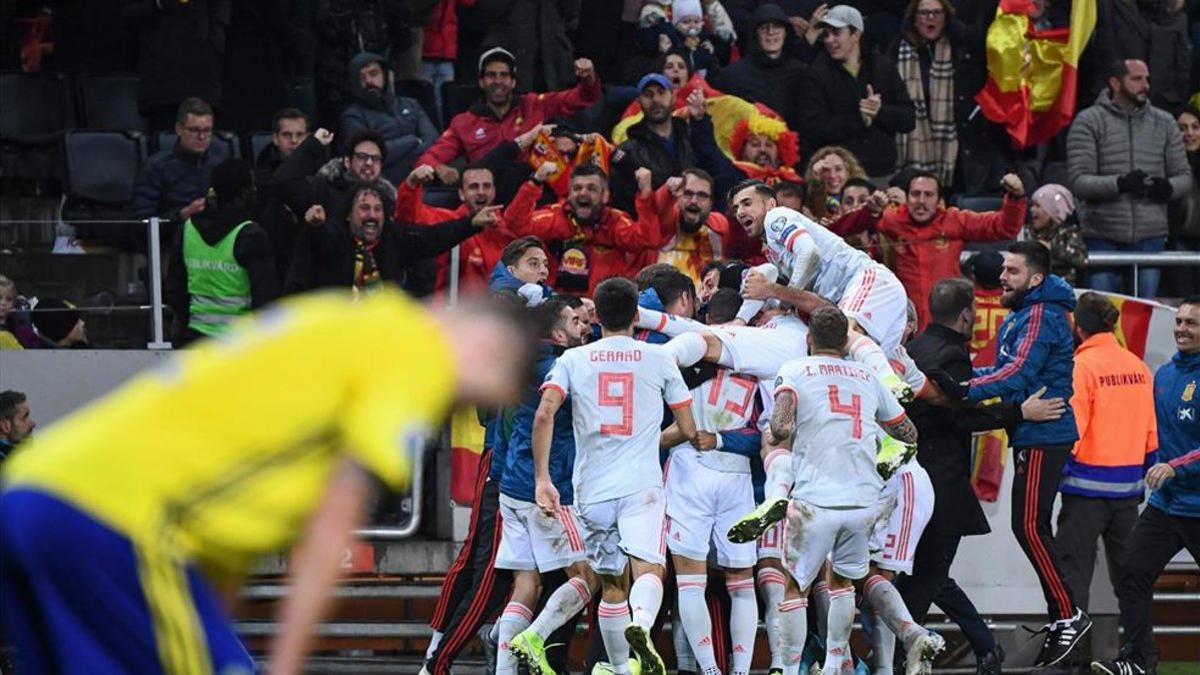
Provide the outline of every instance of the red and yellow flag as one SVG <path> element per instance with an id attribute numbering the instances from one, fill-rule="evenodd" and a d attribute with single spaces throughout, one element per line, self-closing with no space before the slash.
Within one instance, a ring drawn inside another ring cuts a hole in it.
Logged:
<path id="1" fill-rule="evenodd" d="M 1075 110 L 1079 59 L 1096 25 L 1096 0 L 1076 0 L 1072 2 L 1069 26 L 1038 30 L 1030 19 L 1035 7 L 1032 0 L 1001 0 L 996 17 L 989 28 L 986 42 L 989 77 L 984 88 L 975 98 L 987 119 L 1004 125 L 1017 148 L 1029 147 L 1048 141 L 1070 124 Z"/>

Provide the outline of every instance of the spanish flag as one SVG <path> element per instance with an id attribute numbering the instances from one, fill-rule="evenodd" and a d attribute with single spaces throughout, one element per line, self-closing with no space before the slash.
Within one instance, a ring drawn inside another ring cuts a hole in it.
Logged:
<path id="1" fill-rule="evenodd" d="M 485 439 L 485 429 L 479 422 L 477 410 L 473 407 L 461 407 L 453 411 L 450 421 L 451 455 L 451 474 L 450 497 L 453 502 L 462 506 L 471 506 L 474 500 L 475 485 L 480 471 L 487 471 L 489 467 L 481 466 L 481 455 L 484 449 Z"/>
<path id="2" fill-rule="evenodd" d="M 986 43 L 989 77 L 984 88 L 976 97 L 981 110 L 989 120 L 1004 125 L 1016 148 L 1029 147 L 1048 141 L 1070 124 L 1075 108 L 1079 59 L 1093 32 L 1096 22 L 1096 0 L 1073 0 L 1068 27 L 1035 28 L 1030 17 L 1034 10 L 1033 0 L 1001 0 L 994 20 L 988 30 Z"/>

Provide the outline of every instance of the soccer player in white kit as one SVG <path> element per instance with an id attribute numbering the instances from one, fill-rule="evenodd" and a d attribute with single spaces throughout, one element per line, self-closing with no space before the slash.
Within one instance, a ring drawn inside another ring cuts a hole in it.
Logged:
<path id="1" fill-rule="evenodd" d="M 542 399 L 534 420 L 533 435 L 537 505 L 550 515 L 559 513 L 558 493 L 549 477 L 548 458 L 556 410 L 570 397 L 576 446 L 573 483 L 578 521 L 591 567 L 599 575 L 602 595 L 597 622 L 614 674 L 630 674 L 629 651 L 632 647 L 639 660 L 642 675 L 665 675 L 665 667 L 649 637 L 662 601 L 666 545 L 665 498 L 659 456 L 662 400 L 669 405 L 682 438 L 695 445 L 698 434 L 691 408 L 691 397 L 673 357 L 663 347 L 633 340 L 632 335 L 637 314 L 638 288 L 626 278 L 610 278 L 598 285 L 594 298 L 603 339 L 564 353 L 550 371 L 542 388 Z M 509 644 L 514 655 L 538 675 L 549 675 L 541 638 L 525 630 Z M 571 617 L 586 602 L 577 594 L 555 594 L 542 611 Z"/>
<path id="2" fill-rule="evenodd" d="M 854 612 L 854 581 L 866 577 L 870 569 L 869 539 L 883 482 L 875 465 L 877 438 L 880 428 L 906 444 L 916 444 L 917 432 L 894 395 L 868 368 L 842 358 L 848 330 L 848 318 L 836 307 L 821 307 L 811 314 L 809 324 L 809 357 L 786 364 L 777 377 L 776 402 L 769 429 L 776 442 L 792 439 L 795 477 L 788 519 L 787 564 L 790 580 L 780 609 L 785 653 L 785 675 L 797 675 L 807 633 L 807 592 L 827 559 L 831 558 L 830 599 L 824 672 L 844 674 L 855 670 L 848 646 Z M 914 626 L 908 673 L 928 672 L 934 655 L 940 650 L 940 638 Z"/>
<path id="3" fill-rule="evenodd" d="M 787 362 L 807 355 L 807 328 L 803 321 L 777 304 L 767 305 L 757 316 L 758 326 L 735 325 L 707 326 L 696 321 L 641 308 L 638 327 L 656 330 L 673 337 L 666 347 L 675 354 L 680 365 L 686 367 L 704 360 L 757 379 L 763 406 L 759 427 L 765 430 L 774 402 L 773 384 L 780 368 Z M 780 521 L 786 513 L 787 499 L 792 483 L 790 452 L 780 448 L 764 448 L 766 477 L 766 502 L 757 509 L 732 527 L 757 528 L 757 532 L 730 539 L 736 543 L 758 541 L 757 585 L 764 598 L 764 617 L 771 654 L 771 672 L 782 670 L 783 660 L 777 607 L 782 599 L 786 580 L 782 564 L 784 523 Z"/>

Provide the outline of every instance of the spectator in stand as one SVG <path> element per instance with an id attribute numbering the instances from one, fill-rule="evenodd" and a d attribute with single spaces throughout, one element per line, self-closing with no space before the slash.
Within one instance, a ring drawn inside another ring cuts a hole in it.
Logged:
<path id="1" fill-rule="evenodd" d="M 867 174 L 862 165 L 854 154 L 844 148 L 836 146 L 828 146 L 819 149 L 811 155 L 804 179 L 808 188 L 808 194 L 804 204 L 815 219 L 836 217 L 842 212 L 840 201 L 844 187 L 849 179 L 866 179 Z"/>
<path id="2" fill-rule="evenodd" d="M 961 168 L 964 178 L 964 192 L 975 193 L 990 190 L 999 178 L 998 174 L 990 181 L 980 180 L 979 173 L 989 174 L 992 166 L 1003 161 L 1003 147 L 990 144 L 993 130 L 982 114 L 973 114 L 976 109 L 975 96 L 986 84 L 987 74 L 982 33 L 956 19 L 954 5 L 948 0 L 909 0 L 904 15 L 901 35 L 887 52 L 896 65 L 915 109 L 915 126 L 911 132 L 897 135 L 897 170 L 908 167 L 933 173 L 945 187 L 954 184 L 956 168 Z"/>
<path id="3" fill-rule="evenodd" d="M 1005 195 L 1002 210 L 982 213 L 942 206 L 942 187 L 933 173 L 917 172 L 911 178 L 908 186 L 906 203 L 895 209 L 882 210 L 881 202 L 874 205 L 881 212 L 874 228 L 886 238 L 895 256 L 895 271 L 917 309 L 919 329 L 923 329 L 929 322 L 927 299 L 934 283 L 942 279 L 960 276 L 960 254 L 968 242 L 1014 240 L 1020 232 L 1025 220 L 1027 203 L 1022 182 L 1015 174 L 1006 174 L 1002 182 Z"/>
<path id="4" fill-rule="evenodd" d="M 699 285 L 703 278 L 703 270 L 714 260 L 722 257 L 724 238 L 728 235 L 729 223 L 725 216 L 712 210 L 715 199 L 715 181 L 707 172 L 697 168 L 686 168 L 680 178 L 669 181 L 656 192 L 655 199 L 661 208 L 659 217 L 664 237 L 673 232 L 658 252 L 658 263 L 669 263 Z"/>
<path id="5" fill-rule="evenodd" d="M 1034 192 L 1031 200 L 1029 225 L 1025 236 L 1046 246 L 1051 255 L 1051 272 L 1062 277 L 1072 285 L 1076 284 L 1078 270 L 1087 264 L 1087 248 L 1076 218 L 1074 197 L 1064 186 L 1047 183 Z"/>
<path id="6" fill-rule="evenodd" d="M 1200 110 L 1189 104 L 1177 117 L 1179 127 L 1192 177 L 1191 183 L 1185 199 L 1170 202 L 1168 206 L 1169 227 L 1168 250 L 1200 252 Z M 1185 297 L 1200 293 L 1200 266 L 1174 266 L 1169 271 L 1173 297 Z"/>
<path id="7" fill-rule="evenodd" d="M 549 259 L 543 243 L 537 237 L 525 236 L 514 240 L 504 247 L 499 261 L 493 269 L 488 287 L 493 292 L 508 290 L 515 291 L 525 302 L 526 306 L 533 307 L 539 305 L 553 295 L 552 289 L 546 284 L 549 278 Z"/>
<path id="8" fill-rule="evenodd" d="M 915 110 L 895 63 L 888 57 L 865 50 L 862 45 L 863 19 L 858 10 L 844 4 L 830 9 L 817 25 L 824 30 L 825 52 L 817 57 L 806 72 L 802 90 L 807 95 L 800 99 L 799 129 L 804 129 L 805 148 L 811 150 L 827 145 L 843 146 L 861 160 L 867 173 L 877 185 L 883 185 L 895 170 L 897 157 L 896 135 L 911 132 L 915 127 Z"/>
<path id="9" fill-rule="evenodd" d="M 172 244 L 164 292 L 164 301 L 172 307 L 175 319 L 173 344 L 178 347 L 186 346 L 198 338 L 224 334 L 236 319 L 275 300 L 279 295 L 279 279 L 269 237 L 265 229 L 253 220 L 256 194 L 253 170 L 249 163 L 239 159 L 227 159 L 213 169 L 209 194 L 205 209 L 183 223 Z"/>
<path id="10" fill-rule="evenodd" d="M 670 80 L 664 74 L 652 73 L 642 77 L 638 84 L 638 103 L 644 118 L 627 129 L 628 139 L 619 146 L 613 162 L 613 182 L 614 204 L 624 209 L 631 206 L 637 190 L 634 174 L 638 167 L 650 168 L 652 176 L 652 186 L 656 189 L 662 186 L 670 177 L 679 176 L 684 168 L 696 164 L 689 138 L 687 121 L 673 115 L 674 95 Z"/>
<path id="11" fill-rule="evenodd" d="M 329 147 L 334 137 L 327 129 L 320 129 L 307 139 L 284 161 L 275 174 L 276 188 L 294 214 L 304 216 L 312 205 L 321 205 L 326 213 L 336 219 L 344 218 L 349 211 L 352 197 L 359 187 L 365 185 L 373 187 L 383 196 L 388 212 L 393 211 L 397 188 L 381 175 L 387 151 L 386 145 L 378 134 L 372 131 L 364 131 L 345 139 L 345 157 L 329 158 Z"/>
<path id="12" fill-rule="evenodd" d="M 390 90 L 387 61 L 380 55 L 368 52 L 360 52 L 348 64 L 348 76 L 355 100 L 342 111 L 340 130 L 344 136 L 351 137 L 365 130 L 372 130 L 379 134 L 387 146 L 386 158 L 383 173 L 391 183 L 398 183 L 413 168 L 415 159 L 438 137 L 438 131 L 420 104 L 414 99 L 398 96 Z"/>
<path id="13" fill-rule="evenodd" d="M 255 181 L 258 209 L 255 219 L 266 231 L 275 255 L 275 268 L 281 285 L 290 262 L 300 224 L 298 216 L 288 207 L 276 185 L 275 173 L 279 168 L 309 136 L 309 118 L 304 112 L 296 108 L 285 108 L 274 114 L 272 142 L 261 151 L 255 161 Z"/>
<path id="14" fill-rule="evenodd" d="M 37 331 L 41 343 L 40 347 L 46 349 L 81 349 L 89 347 L 85 321 L 73 303 L 59 298 L 47 298 L 38 302 L 32 313 L 32 322 Z"/>
<path id="15" fill-rule="evenodd" d="M 1071 189 L 1079 201 L 1080 219 L 1088 251 L 1163 252 L 1167 233 L 1167 202 L 1185 196 L 1192 180 L 1179 128 L 1170 114 L 1148 103 L 1150 73 L 1144 61 L 1126 60 L 1113 63 L 1106 91 L 1098 96 L 1095 104 L 1079 113 L 1070 127 L 1067 139 L 1068 165 Z M 1090 287 L 1102 291 L 1129 292 L 1133 290 L 1122 272 L 1109 270 L 1089 273 Z M 1137 292 L 1140 297 L 1156 297 L 1162 270 L 1143 266 L 1138 271 Z"/>
<path id="16" fill-rule="evenodd" d="M 801 212 L 810 217 L 812 215 L 805 204 L 807 197 L 807 184 L 790 181 L 779 181 L 774 187 L 779 205 Z"/>
<path id="17" fill-rule="evenodd" d="M 708 75 L 708 80 L 716 89 L 752 102 L 765 104 L 785 119 L 792 128 L 801 128 L 795 102 L 804 91 L 801 82 L 805 67 L 803 63 L 787 55 L 784 50 L 787 34 L 791 29 L 788 17 L 776 4 L 760 4 L 751 17 L 750 23 L 756 37 L 739 61 Z"/>
<path id="18" fill-rule="evenodd" d="M 703 9 L 700 0 L 674 0 L 669 3 L 671 14 L 669 21 L 662 12 L 663 6 L 653 1 L 643 7 L 638 32 L 638 47 L 647 52 L 665 54 L 674 50 L 681 54 L 693 72 L 706 73 L 729 62 L 731 42 L 706 27 Z"/>
<path id="19" fill-rule="evenodd" d="M 1190 296 L 1182 302 L 1175 319 L 1174 336 L 1178 353 L 1155 373 L 1154 387 L 1159 446 L 1156 462 L 1146 473 L 1146 483 L 1151 491 L 1147 505 L 1137 520 L 1127 547 L 1128 554 L 1121 565 L 1121 576 L 1117 591 L 1125 643 L 1115 661 L 1093 662 L 1093 672 L 1111 675 L 1143 675 L 1155 672 L 1157 653 L 1153 634 L 1151 613 L 1155 580 L 1179 551 L 1186 548 L 1195 560 L 1200 560 L 1200 418 L 1197 414 L 1196 384 L 1200 374 L 1200 296 Z"/>
<path id="20" fill-rule="evenodd" d="M 969 384 L 968 400 L 978 402 L 997 397 L 1007 403 L 1020 403 L 1036 388 L 1045 387 L 1051 397 L 1070 398 L 1074 348 L 1069 312 L 1076 306 L 1073 290 L 1062 278 L 1049 274 L 1049 255 L 1044 247 L 1033 242 L 1017 242 L 1008 247 L 1001 276 L 1002 303 L 1011 310 L 999 330 L 999 347 L 994 367 L 976 368 Z M 1069 407 L 1060 419 L 1043 422 L 1024 422 L 1015 426 L 1010 437 L 1015 469 L 1012 487 L 1012 528 L 1017 541 L 1039 578 L 1048 606 L 1047 634 L 1034 667 L 1047 667 L 1064 661 L 1091 627 L 1091 619 L 1076 605 L 1064 572 L 1061 551 L 1054 545 L 1051 516 L 1061 474 L 1079 433 Z"/>
<path id="21" fill-rule="evenodd" d="M 1096 559 L 1098 541 L 1103 538 L 1109 576 L 1115 590 L 1121 577 L 1121 562 L 1128 553 L 1128 543 L 1144 493 L 1145 471 L 1154 464 L 1158 445 L 1151 371 L 1143 361 L 1119 344 L 1113 332 L 1120 317 L 1120 312 L 1105 295 L 1089 291 L 1079 296 L 1074 313 L 1074 334 L 1080 346 L 1076 349 L 1071 402 L 1080 436 L 1063 472 L 1060 488 L 1062 505 L 1057 520 L 1056 546 L 1061 549 L 1067 578 L 1078 606 L 1086 611 Z"/>
<path id="22" fill-rule="evenodd" d="M 30 437 L 37 425 L 33 417 L 25 393 L 13 390 L 0 391 L 0 464 L 13 453 L 17 445 Z"/>
<path id="23" fill-rule="evenodd" d="M 426 165 L 416 167 L 398 188 L 394 216 L 396 222 L 429 225 L 460 218 L 473 217 L 483 209 L 492 205 L 496 199 L 496 187 L 492 170 L 483 164 L 470 164 L 463 169 L 458 194 L 461 204 L 455 210 L 426 205 L 423 200 L 423 187 L 437 178 L 433 167 Z M 501 251 L 512 239 L 511 229 L 503 218 L 497 226 L 487 228 L 473 235 L 459 244 L 459 292 L 481 292 L 487 290 L 489 279 L 495 266 L 501 260 Z M 441 293 L 449 288 L 450 272 L 449 253 L 438 256 L 435 290 Z M 533 200 L 540 196 L 540 187 Z"/>
<path id="24" fill-rule="evenodd" d="M 0 275 L 0 350 L 13 349 L 22 349 L 23 345 L 10 326 L 10 317 L 15 318 L 13 311 L 17 300 L 17 293 L 15 283 L 5 275 Z"/>
<path id="25" fill-rule="evenodd" d="M 608 180 L 602 169 L 592 164 L 577 165 L 571 174 L 567 198 L 548 207 L 534 211 L 534 200 L 515 199 L 508 212 L 510 226 L 518 236 L 533 235 L 545 242 L 553 254 L 551 261 L 553 286 L 558 292 L 591 295 L 602 280 L 615 275 L 632 277 L 643 267 L 654 260 L 662 238 L 658 215 L 655 209 L 649 169 L 639 168 L 636 175 L 639 186 L 635 220 L 625 212 L 608 206 Z M 539 175 L 546 168 L 548 164 L 539 169 Z"/>
<path id="26" fill-rule="evenodd" d="M 444 115 L 441 90 L 443 83 L 455 81 L 455 62 L 458 57 L 458 8 L 476 5 L 476 0 L 437 0 L 432 10 L 430 20 L 425 24 L 422 52 L 421 77 L 432 84 L 437 108 Z"/>
<path id="27" fill-rule="evenodd" d="M 433 165 L 442 184 L 451 185 L 457 181 L 457 171 L 448 165 L 462 155 L 471 162 L 480 160 L 503 141 L 511 140 L 551 118 L 570 115 L 598 101 L 601 94 L 600 84 L 590 59 L 575 60 L 575 74 L 579 81 L 573 89 L 558 92 L 515 94 L 516 78 L 516 60 L 511 52 L 498 47 L 486 51 L 479 59 L 479 85 L 484 98 L 469 110 L 454 117 L 440 137 L 422 155 L 416 163 Z"/>
<path id="28" fill-rule="evenodd" d="M 232 0 L 200 0 L 195 2 L 145 2 L 123 3 L 117 13 L 137 26 L 138 57 L 136 71 L 139 75 L 138 94 L 138 109 L 155 131 L 171 129 L 173 112 L 196 96 L 219 107 L 222 101 L 222 58 L 232 17 Z"/>
<path id="29" fill-rule="evenodd" d="M 325 0 L 313 4 L 314 23 L 318 40 L 317 51 L 321 56 L 316 61 L 317 70 L 315 79 L 318 107 L 317 120 L 320 125 L 331 126 L 340 118 L 341 112 L 353 99 L 353 88 L 347 88 L 346 71 L 348 62 L 359 52 L 366 51 L 394 58 L 408 50 L 412 42 L 409 3 L 402 0 Z"/>
<path id="30" fill-rule="evenodd" d="M 214 131 L 214 112 L 209 104 L 199 98 L 188 98 L 179 105 L 176 116 L 175 129 L 178 139 L 173 147 L 162 149 L 147 159 L 135 181 L 130 209 L 132 215 L 138 218 L 157 216 L 171 222 L 163 238 L 168 242 L 177 226 L 204 208 L 205 196 L 208 186 L 208 172 L 218 163 L 218 159 L 209 151 Z"/>
<path id="31" fill-rule="evenodd" d="M 434 257 L 485 228 L 494 226 L 499 218 L 499 206 L 486 206 L 470 218 L 460 218 L 436 225 L 418 227 L 392 222 L 385 207 L 386 197 L 375 186 L 365 185 L 353 192 L 352 208 L 345 221 L 328 217 L 321 204 L 315 204 L 304 214 L 308 225 L 298 239 L 296 254 L 285 285 L 288 294 L 318 288 L 336 288 L 351 289 L 353 293 L 371 293 L 385 282 L 397 284 L 415 295 L 427 294 L 432 289 L 415 285 L 410 278 L 410 266 L 423 259 Z"/>

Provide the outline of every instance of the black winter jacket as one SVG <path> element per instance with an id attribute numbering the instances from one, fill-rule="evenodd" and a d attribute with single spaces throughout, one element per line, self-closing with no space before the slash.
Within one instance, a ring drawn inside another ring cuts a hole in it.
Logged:
<path id="1" fill-rule="evenodd" d="M 635 174 L 637 168 L 644 167 L 651 170 L 655 190 L 664 184 L 668 178 L 679 175 L 683 169 L 695 165 L 695 157 L 689 139 L 688 123 L 676 117 L 671 117 L 672 130 L 671 135 L 674 151 L 668 150 L 668 145 L 644 120 L 628 128 L 628 140 L 619 146 L 620 158 L 615 163 L 613 194 L 614 205 L 623 210 L 631 212 L 637 190 Z"/>
<path id="2" fill-rule="evenodd" d="M 755 45 L 746 56 L 737 62 L 709 74 L 708 81 L 717 89 L 727 94 L 735 95 L 748 101 L 767 105 L 782 116 L 793 130 L 800 131 L 797 103 L 804 91 L 802 87 L 803 74 L 807 68 L 802 62 L 785 54 L 772 60 Z"/>

